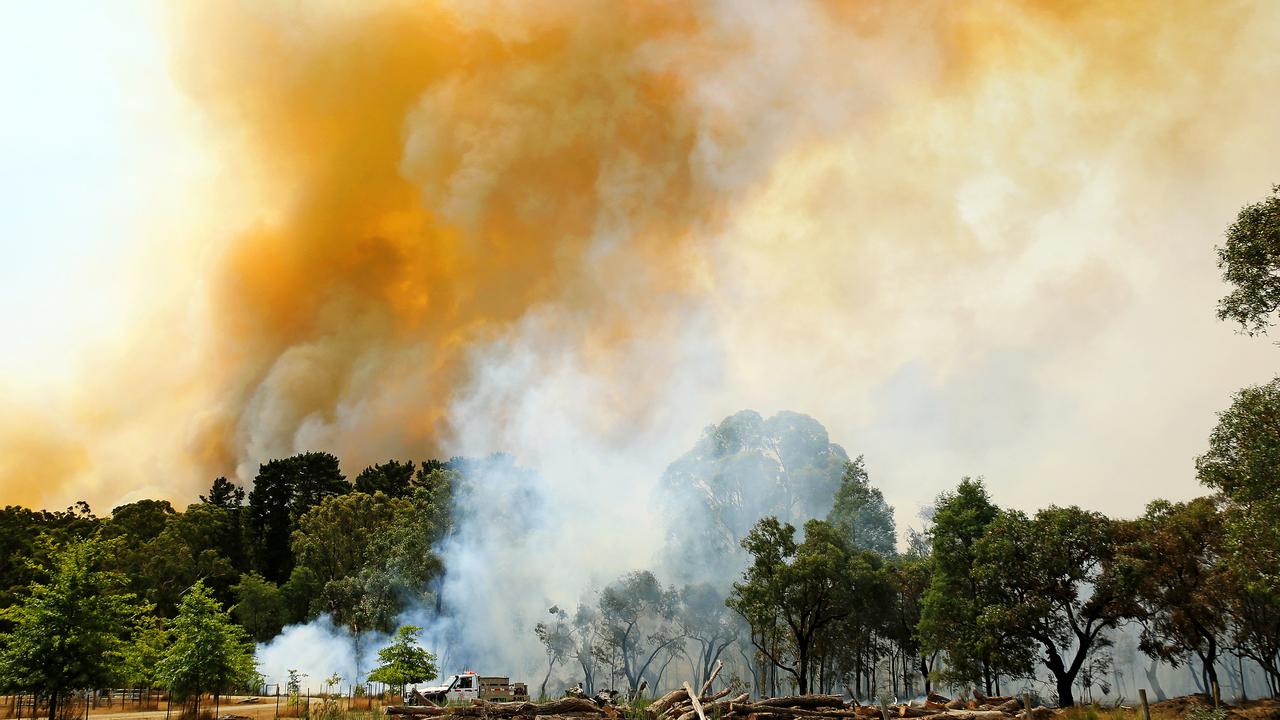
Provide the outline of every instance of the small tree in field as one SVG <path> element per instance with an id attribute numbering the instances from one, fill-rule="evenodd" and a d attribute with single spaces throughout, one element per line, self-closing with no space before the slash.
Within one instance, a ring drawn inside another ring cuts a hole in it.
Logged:
<path id="1" fill-rule="evenodd" d="M 125 579 L 121 574 L 102 570 L 102 562 L 112 550 L 110 542 L 95 539 L 71 542 L 61 549 L 49 549 L 51 568 L 32 568 L 48 577 L 47 582 L 32 583 L 29 594 L 15 605 L 0 612 L 0 617 L 12 625 L 12 631 L 0 636 L 0 687 L 29 693 L 48 703 L 48 718 L 55 720 L 71 692 L 109 686 L 120 677 L 118 670 L 125 653 L 125 637 L 144 608 L 131 594 L 124 592 Z"/>
<path id="2" fill-rule="evenodd" d="M 198 582 L 182 597 L 177 614 L 170 626 L 174 640 L 159 662 L 157 674 L 162 684 L 174 694 L 186 698 L 194 698 L 193 713 L 198 717 L 200 696 L 206 692 L 215 692 L 215 699 L 225 688 L 251 683 L 256 676 L 256 664 L 252 647 L 244 630 L 233 622 L 202 582 Z"/>
<path id="3" fill-rule="evenodd" d="M 406 684 L 423 682 L 436 678 L 437 672 L 434 655 L 419 646 L 417 640 L 421 628 L 410 625 L 406 625 L 399 628 L 391 644 L 378 652 L 379 666 L 370 673 L 369 680 L 398 687 L 402 698 Z"/>

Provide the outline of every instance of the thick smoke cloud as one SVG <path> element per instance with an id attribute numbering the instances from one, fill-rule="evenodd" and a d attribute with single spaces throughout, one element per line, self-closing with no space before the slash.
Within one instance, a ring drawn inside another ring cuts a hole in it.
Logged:
<path id="1" fill-rule="evenodd" d="M 998 501 L 1024 508 L 1064 501 L 1132 515 L 1149 496 L 1196 493 L 1190 462 L 1231 389 L 1271 373 L 1270 347 L 1235 338 L 1211 317 L 1218 292 L 1210 247 L 1237 208 L 1269 188 L 1280 151 L 1280 98 L 1262 91 L 1276 75 L 1280 14 L 1272 3 L 1015 3 L 966 3 L 699 3 L 376 3 L 291 7 L 234 2 L 181 6 L 171 19 L 172 74 L 197 108 L 221 176 L 190 191 L 187 226 L 165 237 L 155 263 L 128 269 L 143 297 L 136 334 L 93 352 L 82 386 L 38 409 L 14 407 L 0 437 L 0 486 L 7 501 L 56 506 L 84 496 L 99 507 L 142 494 L 189 498 L 220 473 L 248 482 L 260 461 L 300 450 L 329 449 L 352 471 L 386 457 L 508 452 L 549 482 L 579 544 L 622 526 L 613 564 L 646 563 L 661 521 L 640 510 L 669 460 L 688 448 L 704 425 L 741 408 L 801 410 L 823 421 L 835 441 L 866 457 L 873 477 L 906 517 L 962 474 L 986 474 Z M 562 578 L 567 589 L 602 565 L 589 557 Z"/>

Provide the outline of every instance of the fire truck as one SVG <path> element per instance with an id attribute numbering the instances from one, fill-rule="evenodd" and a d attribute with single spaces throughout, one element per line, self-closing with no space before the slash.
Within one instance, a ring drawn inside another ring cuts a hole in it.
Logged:
<path id="1" fill-rule="evenodd" d="M 415 700 L 421 697 L 422 701 L 439 705 L 450 704 L 468 704 L 475 699 L 497 702 L 528 701 L 528 693 L 525 683 L 511 683 L 509 677 L 497 676 L 481 676 L 473 671 L 467 671 L 460 674 L 451 676 L 440 685 L 424 688 L 414 693 Z"/>

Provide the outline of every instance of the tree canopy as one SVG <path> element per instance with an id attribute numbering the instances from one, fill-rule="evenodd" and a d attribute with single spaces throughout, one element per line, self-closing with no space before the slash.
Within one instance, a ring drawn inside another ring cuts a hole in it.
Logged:
<path id="1" fill-rule="evenodd" d="M 25 596 L 1 613 L 13 630 L 0 635 L 0 687 L 31 693 L 48 703 L 50 720 L 56 719 L 58 709 L 73 691 L 105 687 L 122 678 L 119 670 L 126 656 L 126 639 L 145 607 L 127 590 L 123 575 L 103 568 L 114 547 L 111 542 L 92 538 L 72 541 L 48 550 L 49 564 L 35 569 L 40 579 L 32 582 Z"/>
<path id="2" fill-rule="evenodd" d="M 192 699 L 195 705 L 193 710 L 198 716 L 200 695 L 209 692 L 219 694 L 228 689 L 253 684 L 256 679 L 256 668 L 252 644 L 243 628 L 233 622 L 228 612 L 224 611 L 209 589 L 198 580 L 182 597 L 177 614 L 170 625 L 173 641 L 164 652 L 156 668 L 156 674 L 161 684 L 177 696 Z"/>
<path id="3" fill-rule="evenodd" d="M 417 640 L 422 628 L 410 625 L 405 625 L 398 628 L 392 642 L 378 652 L 378 666 L 369 674 L 369 679 L 399 688 L 402 697 L 406 684 L 424 682 L 435 678 L 437 674 L 436 659 L 431 653 L 420 647 Z"/>
<path id="4" fill-rule="evenodd" d="M 1233 288 L 1218 304 L 1218 318 L 1239 324 L 1242 332 L 1251 335 L 1267 333 L 1280 304 L 1280 185 L 1274 187 L 1270 197 L 1241 209 L 1235 221 L 1227 230 L 1225 243 L 1216 248 L 1218 264 L 1224 281 Z"/>

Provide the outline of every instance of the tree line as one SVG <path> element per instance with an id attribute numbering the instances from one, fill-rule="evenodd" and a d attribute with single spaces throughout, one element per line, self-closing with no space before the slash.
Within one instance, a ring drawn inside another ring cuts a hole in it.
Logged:
<path id="1" fill-rule="evenodd" d="M 403 608 L 431 601 L 444 564 L 433 548 L 450 526 L 450 497 L 465 461 L 390 462 L 366 467 L 351 484 L 340 471 L 337 457 L 315 451 L 263 463 L 249 493 L 220 476 L 198 502 L 178 513 L 167 501 L 141 500 L 116 507 L 107 518 L 97 518 L 84 502 L 58 513 L 10 506 L 0 511 L 0 690 L 32 693 L 54 719 L 73 692 L 116 685 L 165 688 L 177 696 L 197 698 L 204 692 L 259 686 L 252 642 L 273 639 L 284 626 L 327 614 L 359 640 L 366 631 L 391 632 Z"/>
<path id="2" fill-rule="evenodd" d="M 1194 666 L 1197 683 L 1206 692 L 1218 685 L 1218 671 L 1228 657 L 1257 666 L 1274 696 L 1280 690 L 1280 387 L 1280 379 L 1238 392 L 1209 439 L 1209 450 L 1196 460 L 1197 477 L 1216 494 L 1184 502 L 1152 501 L 1137 519 L 1115 519 L 1077 507 L 1050 507 L 1031 514 L 994 505 L 980 479 L 967 479 L 936 499 L 927 530 L 910 534 L 906 552 L 898 554 L 892 512 L 869 482 L 861 458 L 846 462 L 832 498 L 829 467 L 844 454 L 801 416 L 783 413 L 768 420 L 744 412 L 706 430 L 702 442 L 669 469 L 662 488 L 674 499 L 676 527 L 693 527 L 668 539 L 669 554 L 693 559 L 697 575 L 711 576 L 732 557 L 732 539 L 747 553 L 747 568 L 726 593 L 709 584 L 662 587 L 648 570 L 625 575 L 570 614 L 557 607 L 535 629 L 548 657 L 543 690 L 557 664 L 572 661 L 589 691 L 603 669 L 611 685 L 621 679 L 629 690 L 660 685 L 669 664 L 679 660 L 699 682 L 721 656 L 740 655 L 749 685 L 762 692 L 832 690 L 844 685 L 855 698 L 875 694 L 885 671 L 893 694 L 908 697 L 938 681 L 998 693 L 1014 684 L 1048 678 L 1057 703 L 1074 705 L 1078 689 L 1106 688 L 1117 628 L 1137 628 L 1139 651 L 1150 659 L 1146 680 L 1160 696 L 1157 665 Z M 1237 322 L 1248 335 L 1265 334 L 1280 310 L 1280 185 L 1269 198 L 1243 208 L 1218 251 L 1218 264 L 1232 290 L 1219 304 L 1218 317 Z M 744 533 L 742 497 L 763 497 L 757 506 L 775 510 Z M 722 597 L 734 616 L 726 616 L 706 599 Z M 819 520 L 824 496 L 830 510 Z"/>

